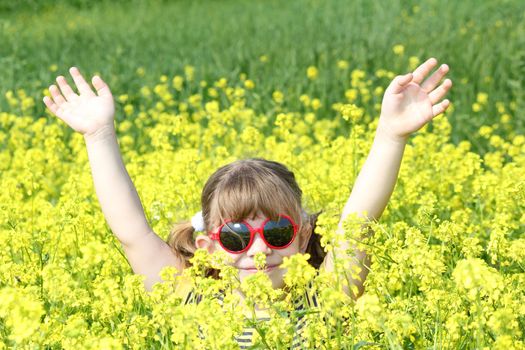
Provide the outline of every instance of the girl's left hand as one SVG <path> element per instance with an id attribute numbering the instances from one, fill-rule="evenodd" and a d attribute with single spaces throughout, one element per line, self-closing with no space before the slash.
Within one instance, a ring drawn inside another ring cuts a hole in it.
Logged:
<path id="1" fill-rule="evenodd" d="M 422 83 L 423 80 L 438 63 L 437 59 L 430 58 L 411 73 L 401 76 L 395 77 L 386 90 L 383 98 L 380 117 L 378 127 L 378 131 L 395 140 L 406 141 L 410 134 L 420 129 L 438 115 L 444 112 L 450 104 L 449 100 L 440 101 L 446 94 L 452 85 L 451 79 L 446 79 L 441 85 L 435 88 L 448 71 L 449 67 L 445 64 L 441 65 L 431 76 Z"/>

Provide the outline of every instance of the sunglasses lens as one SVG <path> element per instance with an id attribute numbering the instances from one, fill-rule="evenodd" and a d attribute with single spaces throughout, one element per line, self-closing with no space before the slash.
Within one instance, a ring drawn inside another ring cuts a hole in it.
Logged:
<path id="1" fill-rule="evenodd" d="M 264 231 L 264 235 L 267 242 L 271 245 L 277 247 L 283 247 L 287 245 L 291 242 L 294 237 L 294 229 L 292 224 L 289 219 L 281 217 L 279 221 L 269 221 L 265 224 Z"/>
<path id="2" fill-rule="evenodd" d="M 244 249 L 249 244 L 250 238 L 250 232 L 248 228 L 245 224 L 241 223 L 230 222 L 224 225 L 221 230 L 219 236 L 221 242 L 224 247 L 232 251 L 240 251 Z"/>

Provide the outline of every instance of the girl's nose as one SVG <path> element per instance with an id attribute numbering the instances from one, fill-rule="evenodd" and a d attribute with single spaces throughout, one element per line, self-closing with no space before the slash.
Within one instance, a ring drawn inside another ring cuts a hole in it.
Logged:
<path id="1" fill-rule="evenodd" d="M 264 241 L 261 236 L 259 232 L 257 232 L 254 237 L 254 240 L 250 248 L 248 249 L 247 254 L 249 256 L 254 256 L 257 252 L 262 252 L 267 255 L 271 254 L 272 250 L 271 249 Z"/>

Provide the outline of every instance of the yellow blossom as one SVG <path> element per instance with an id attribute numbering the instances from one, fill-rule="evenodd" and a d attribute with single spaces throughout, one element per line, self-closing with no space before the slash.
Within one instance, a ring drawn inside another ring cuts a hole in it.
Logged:
<path id="1" fill-rule="evenodd" d="M 488 94 L 483 92 L 479 92 L 477 95 L 476 101 L 481 105 L 486 105 L 488 100 Z"/>
<path id="2" fill-rule="evenodd" d="M 315 80 L 318 76 L 318 69 L 314 66 L 309 66 L 306 71 L 306 72 L 308 79 L 313 80 Z"/>
<path id="3" fill-rule="evenodd" d="M 345 60 L 338 60 L 337 63 L 337 68 L 341 70 L 345 70 L 349 68 L 349 62 Z"/>
<path id="4" fill-rule="evenodd" d="M 172 84 L 175 90 L 180 91 L 182 91 L 184 82 L 184 78 L 178 75 L 176 75 L 172 80 Z"/>
<path id="5" fill-rule="evenodd" d="M 194 80 L 195 72 L 195 67 L 190 65 L 185 65 L 184 68 L 184 72 L 185 76 L 188 81 L 192 81 Z"/>
<path id="6" fill-rule="evenodd" d="M 393 50 L 394 54 L 399 55 L 399 56 L 404 54 L 404 46 L 400 44 L 398 44 L 393 46 Z"/>
<path id="7" fill-rule="evenodd" d="M 282 92 L 278 90 L 277 90 L 272 93 L 272 97 L 275 103 L 280 104 L 282 104 L 284 100 L 284 96 Z"/>
<path id="8" fill-rule="evenodd" d="M 254 89 L 255 85 L 255 84 L 252 80 L 248 79 L 244 81 L 244 85 L 247 89 L 252 90 L 250 89 Z"/>
<path id="9" fill-rule="evenodd" d="M 316 98 L 314 98 L 311 102 L 311 106 L 313 110 L 317 110 L 322 106 L 320 100 Z"/>
<path id="10" fill-rule="evenodd" d="M 408 69 L 411 71 L 415 70 L 420 64 L 420 60 L 419 57 L 415 56 L 411 56 L 410 58 L 409 56 L 409 65 Z"/>

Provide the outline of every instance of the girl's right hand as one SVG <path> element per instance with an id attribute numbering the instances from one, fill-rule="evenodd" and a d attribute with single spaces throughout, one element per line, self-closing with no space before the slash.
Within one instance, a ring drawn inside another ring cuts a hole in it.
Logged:
<path id="1" fill-rule="evenodd" d="M 58 76 L 56 80 L 60 89 L 55 85 L 51 85 L 49 89 L 52 99 L 46 95 L 43 100 L 48 109 L 55 115 L 76 131 L 86 136 L 93 135 L 98 131 L 108 126 L 114 129 L 114 110 L 115 112 L 113 97 L 109 88 L 105 82 L 98 76 L 92 77 L 92 83 L 96 90 L 96 94 L 85 80 L 79 71 L 75 66 L 69 70 L 78 90 L 79 94 L 75 93 L 63 76 Z"/>

